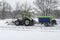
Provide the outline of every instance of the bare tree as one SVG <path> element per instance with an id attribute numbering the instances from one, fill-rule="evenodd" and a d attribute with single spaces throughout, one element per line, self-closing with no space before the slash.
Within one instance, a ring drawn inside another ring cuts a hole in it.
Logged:
<path id="1" fill-rule="evenodd" d="M 14 16 L 15 17 L 20 14 L 20 3 L 18 2 L 17 1 L 16 6 Z"/>
<path id="2" fill-rule="evenodd" d="M 20 11 L 22 8 L 22 11 L 24 11 L 28 12 L 32 10 L 32 9 L 31 5 L 30 5 L 26 3 L 21 5 L 20 6 Z"/>
<path id="3" fill-rule="evenodd" d="M 0 0 L 0 19 L 2 16 L 1 17 L 2 14 L 2 2 Z"/>
<path id="4" fill-rule="evenodd" d="M 37 7 L 39 9 L 43 12 L 43 15 L 48 16 L 46 15 L 50 14 L 51 10 L 55 10 L 53 9 L 57 8 L 58 1 L 54 0 L 36 0 L 34 3 Z"/>
<path id="5" fill-rule="evenodd" d="M 17 2 L 19 3 L 16 3 L 16 8 L 13 15 L 15 16 L 13 17 L 20 16 L 24 13 L 26 12 L 30 12 L 32 10 L 31 5 L 27 4 L 27 0 L 26 3 L 19 4 L 21 3 Z"/>
<path id="6" fill-rule="evenodd" d="M 11 5 L 4 0 L 2 2 L 2 19 L 3 19 L 7 16 L 5 15 L 9 15 L 10 14 L 6 14 L 9 13 L 11 12 L 11 7 L 12 9 Z"/>
<path id="7" fill-rule="evenodd" d="M 16 4 L 16 11 L 20 10 L 20 3 L 18 1 Z"/>

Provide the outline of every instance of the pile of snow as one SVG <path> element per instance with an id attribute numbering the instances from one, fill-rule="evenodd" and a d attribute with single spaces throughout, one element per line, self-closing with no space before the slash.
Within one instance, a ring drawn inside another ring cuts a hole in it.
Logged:
<path id="1" fill-rule="evenodd" d="M 0 26 L 4 26 L 8 24 L 5 23 L 8 21 L 4 20 L 0 20 Z"/>
<path id="2" fill-rule="evenodd" d="M 0 20 L 0 26 L 4 26 L 13 25 L 12 21 L 17 19 L 3 19 L 5 20 Z"/>

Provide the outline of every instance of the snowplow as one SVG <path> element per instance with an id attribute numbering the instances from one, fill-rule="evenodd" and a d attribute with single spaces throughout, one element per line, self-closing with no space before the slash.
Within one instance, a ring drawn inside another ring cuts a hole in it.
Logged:
<path id="1" fill-rule="evenodd" d="M 39 23 L 44 24 L 46 26 L 53 26 L 57 24 L 57 22 L 54 18 L 53 20 L 53 16 L 37 16 Z"/>

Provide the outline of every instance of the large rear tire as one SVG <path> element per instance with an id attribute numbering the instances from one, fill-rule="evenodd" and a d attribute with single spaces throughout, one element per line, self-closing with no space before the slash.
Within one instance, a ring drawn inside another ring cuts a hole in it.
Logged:
<path id="1" fill-rule="evenodd" d="M 32 20 L 27 19 L 27 21 L 26 19 L 24 23 L 25 25 L 26 26 L 33 26 L 34 25 L 34 21 Z"/>
<path id="2" fill-rule="evenodd" d="M 29 26 L 30 24 L 30 20 L 25 20 L 25 23 L 24 21 L 25 26 Z"/>

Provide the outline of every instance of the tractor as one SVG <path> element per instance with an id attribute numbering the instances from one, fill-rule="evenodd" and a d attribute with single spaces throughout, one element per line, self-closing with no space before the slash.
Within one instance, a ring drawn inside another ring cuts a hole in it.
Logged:
<path id="1" fill-rule="evenodd" d="M 21 16 L 23 17 L 20 19 L 18 18 L 15 22 L 14 20 L 14 24 L 17 26 L 21 25 L 30 26 L 34 25 L 34 21 L 31 17 L 31 14 L 27 12 L 23 13 Z"/>

